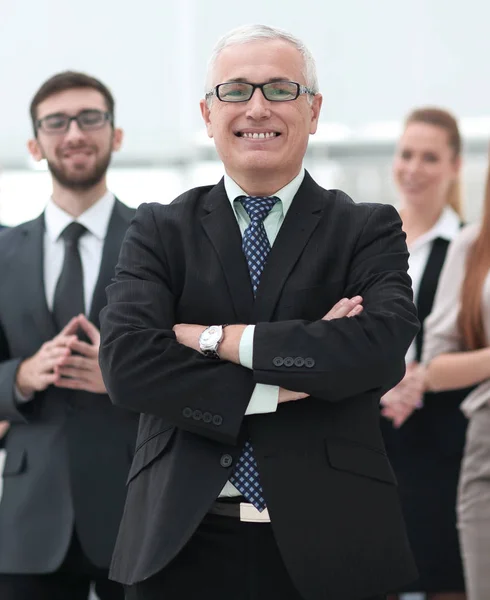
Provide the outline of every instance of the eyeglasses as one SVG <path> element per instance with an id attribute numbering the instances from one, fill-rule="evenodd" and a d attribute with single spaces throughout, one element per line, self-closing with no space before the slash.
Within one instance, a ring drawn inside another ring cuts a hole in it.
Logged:
<path id="1" fill-rule="evenodd" d="M 104 126 L 107 121 L 112 124 L 113 120 L 111 113 L 102 111 L 95 109 L 86 109 L 73 116 L 62 113 L 51 114 L 36 121 L 36 129 L 41 130 L 48 134 L 62 134 L 67 132 L 70 126 L 72 121 L 76 121 L 79 128 L 83 131 L 92 131 L 100 129 Z"/>
<path id="2" fill-rule="evenodd" d="M 282 102 L 296 100 L 300 95 L 305 94 L 316 95 L 313 90 L 295 82 L 289 81 L 277 81 L 259 84 L 255 84 L 244 82 L 232 82 L 219 84 L 211 91 L 206 94 L 206 100 L 215 95 L 221 102 L 245 102 L 251 99 L 256 89 L 259 88 L 266 99 L 273 102 Z"/>

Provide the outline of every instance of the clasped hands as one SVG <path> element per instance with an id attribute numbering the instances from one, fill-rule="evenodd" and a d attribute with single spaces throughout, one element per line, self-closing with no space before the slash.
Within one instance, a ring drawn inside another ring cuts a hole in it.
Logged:
<path id="1" fill-rule="evenodd" d="M 16 383 L 19 392 L 25 397 L 29 397 L 36 392 L 45 390 L 49 385 L 67 389 L 80 390 L 101 394 L 106 392 L 98 361 L 98 357 L 100 342 L 100 334 L 98 330 L 84 315 L 80 314 L 73 318 L 55 338 L 43 344 L 36 354 L 22 362 L 17 372 Z M 79 339 L 77 333 L 81 329 L 87 336 L 91 343 L 87 343 Z"/>
<path id="2" fill-rule="evenodd" d="M 220 356 L 223 360 L 227 360 L 236 364 L 240 364 L 239 357 L 239 347 L 240 339 L 247 325 L 228 325 L 225 330 L 225 334 L 219 349 Z M 363 311 L 362 300 L 362 296 L 356 296 L 350 299 L 344 298 L 336 303 L 334 307 L 323 316 L 322 320 L 328 321 L 345 317 L 350 318 L 360 315 Z M 200 351 L 199 342 L 199 338 L 201 334 L 208 326 L 189 324 L 177 324 L 173 328 L 178 343 L 182 344 L 196 351 Z M 290 390 L 280 387 L 278 403 L 288 402 L 302 399 L 308 397 L 308 394 Z"/>
<path id="3" fill-rule="evenodd" d="M 426 390 L 425 377 L 425 368 L 419 363 L 413 362 L 407 365 L 405 377 L 398 384 L 383 396 L 381 400 L 382 410 L 382 415 L 391 420 L 395 428 L 399 428 L 410 416 L 415 410 L 422 407 L 423 394 Z"/>

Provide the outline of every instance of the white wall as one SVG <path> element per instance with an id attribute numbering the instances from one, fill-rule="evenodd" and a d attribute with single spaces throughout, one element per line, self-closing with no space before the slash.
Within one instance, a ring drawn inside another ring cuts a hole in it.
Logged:
<path id="1" fill-rule="evenodd" d="M 239 3 L 222 0 L 84 0 L 83 4 L 59 0 L 0 0 L 0 165 L 26 164 L 25 142 L 30 133 L 28 106 L 35 89 L 51 74 L 66 68 L 83 70 L 100 77 L 112 88 L 117 100 L 117 120 L 126 129 L 126 142 L 119 161 L 150 161 L 158 163 L 167 158 L 187 152 L 189 142 L 201 127 L 198 103 L 201 96 L 207 58 L 216 39 L 233 26 L 253 22 L 261 22 L 286 28 L 303 38 L 310 46 L 317 58 L 321 87 L 325 97 L 323 120 L 357 126 L 370 121 L 400 119 L 414 104 L 435 103 L 450 107 L 460 116 L 480 116 L 490 114 L 490 85 L 486 65 L 490 50 L 490 4 L 484 0 L 467 0 L 463 3 L 450 0 L 282 0 L 249 0 Z"/>

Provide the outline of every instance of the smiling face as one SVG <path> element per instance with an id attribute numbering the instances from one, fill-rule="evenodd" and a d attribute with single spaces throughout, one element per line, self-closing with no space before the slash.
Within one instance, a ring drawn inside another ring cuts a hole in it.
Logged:
<path id="1" fill-rule="evenodd" d="M 93 188 L 103 180 L 110 162 L 112 152 L 118 150 L 122 141 L 122 131 L 114 128 L 108 120 L 100 129 L 89 131 L 81 130 L 76 121 L 71 121 L 67 133 L 48 134 L 40 128 L 35 139 L 29 141 L 29 150 L 35 160 L 46 159 L 51 173 L 56 182 L 65 189 L 84 191 Z M 37 106 L 37 118 L 42 119 L 50 115 L 63 114 L 74 117 L 84 110 L 93 110 L 108 111 L 104 97 L 99 91 L 89 88 L 75 88 L 51 95 Z"/>
<path id="2" fill-rule="evenodd" d="M 310 105 L 306 95 L 301 95 L 295 100 L 283 102 L 273 102 L 266 99 L 260 89 L 255 89 L 252 98 L 245 102 L 222 102 L 214 96 L 209 107 L 205 101 L 201 101 L 201 111 L 210 137 L 214 138 L 216 148 L 228 174 L 244 189 L 250 193 L 252 181 L 274 181 L 272 193 L 293 179 L 300 171 L 310 135 L 316 132 L 322 99 L 320 94 L 315 95 Z M 213 71 L 213 85 L 237 80 L 256 84 L 280 80 L 296 82 L 305 85 L 303 56 L 292 44 L 279 40 L 250 42 L 226 47 L 218 56 Z M 269 192 L 261 188 L 263 194 Z"/>
<path id="3" fill-rule="evenodd" d="M 411 122 L 407 126 L 400 140 L 394 162 L 393 170 L 395 179 L 405 204 L 419 207 L 425 205 L 437 206 L 442 209 L 447 202 L 449 188 L 458 175 L 460 167 L 460 159 L 450 145 L 448 132 L 442 127 L 425 123 Z"/>

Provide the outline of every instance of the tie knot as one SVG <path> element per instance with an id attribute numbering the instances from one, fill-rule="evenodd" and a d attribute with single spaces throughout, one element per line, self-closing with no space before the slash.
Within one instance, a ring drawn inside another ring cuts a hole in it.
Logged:
<path id="1" fill-rule="evenodd" d="M 87 230 L 85 226 L 77 222 L 71 222 L 62 232 L 60 237 L 64 240 L 65 244 L 72 245 L 77 244 L 79 239 Z"/>
<path id="2" fill-rule="evenodd" d="M 252 196 L 246 197 L 242 196 L 239 199 L 248 215 L 252 221 L 263 221 L 267 216 L 273 207 L 279 200 L 279 198 L 274 196 L 268 197 L 256 197 Z"/>

